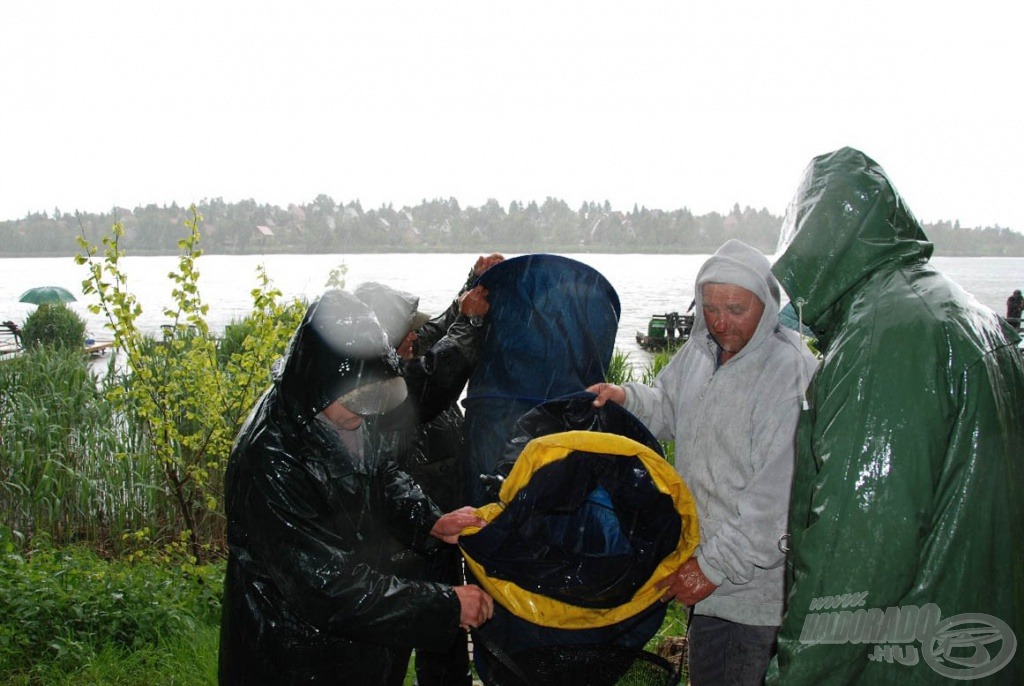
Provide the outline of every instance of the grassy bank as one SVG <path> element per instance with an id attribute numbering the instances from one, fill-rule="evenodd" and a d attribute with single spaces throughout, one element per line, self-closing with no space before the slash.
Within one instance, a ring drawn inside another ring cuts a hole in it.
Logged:
<path id="1" fill-rule="evenodd" d="M 131 404 L 113 402 L 133 380 L 125 376 L 94 377 L 76 351 L 62 352 L 43 348 L 0 363 L 0 686 L 114 684 L 157 686 L 162 684 L 215 685 L 221 596 L 223 579 L 223 541 L 215 527 L 200 529 L 202 555 L 195 555 L 195 531 L 185 528 L 179 499 L 168 479 L 178 463 L 155 456 L 151 436 L 134 417 Z M 673 610 L 649 648 L 653 650 L 664 637 L 682 634 L 685 625 L 680 612 Z M 617 353 L 610 378 L 620 381 L 633 374 L 627 357 Z M 219 517 L 220 503 L 213 500 L 208 512 Z M 210 483 L 219 484 L 219 471 L 208 476 Z M 648 381 L 655 369 L 646 369 L 641 377 Z M 209 462 L 211 470 L 219 470 L 222 462 Z"/>
<path id="2" fill-rule="evenodd" d="M 201 566 L 136 556 L 132 559 L 105 560 L 90 550 L 78 547 L 38 550 L 27 556 L 15 552 L 9 532 L 0 536 L 0 671 L 0 686 L 215 686 L 216 680 L 223 563 Z M 647 648 L 656 651 L 665 638 L 685 634 L 685 617 L 682 609 L 673 603 L 659 633 Z M 411 668 L 405 684 L 414 683 Z"/>
<path id="3" fill-rule="evenodd" d="M 128 558 L 105 559 L 85 547 L 40 548 L 21 554 L 9 530 L 0 534 L 0 684 L 212 684 L 216 682 L 216 656 L 223 574 L 223 564 L 195 565 L 185 561 L 139 555 Z"/>

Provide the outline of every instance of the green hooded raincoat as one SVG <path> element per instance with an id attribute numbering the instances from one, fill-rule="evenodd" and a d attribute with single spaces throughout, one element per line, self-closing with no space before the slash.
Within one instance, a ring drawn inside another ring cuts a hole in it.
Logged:
<path id="1" fill-rule="evenodd" d="M 929 264 L 932 245 L 880 166 L 858 151 L 846 148 L 813 160 L 783 224 L 781 255 L 772 269 L 817 336 L 824 357 L 808 391 L 811 410 L 801 415 L 791 508 L 786 611 L 768 684 L 919 684 L 971 678 L 976 683 L 1024 684 L 1024 657 L 1015 645 L 1024 633 L 1024 379 L 1018 334 Z"/>

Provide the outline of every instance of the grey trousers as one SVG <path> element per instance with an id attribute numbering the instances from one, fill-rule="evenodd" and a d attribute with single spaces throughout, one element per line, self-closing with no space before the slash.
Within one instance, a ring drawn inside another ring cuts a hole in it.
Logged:
<path id="1" fill-rule="evenodd" d="M 703 615 L 692 615 L 687 633 L 690 686 L 762 686 L 769 663 L 776 650 L 776 636 L 779 626 L 759 626 L 742 624 Z"/>

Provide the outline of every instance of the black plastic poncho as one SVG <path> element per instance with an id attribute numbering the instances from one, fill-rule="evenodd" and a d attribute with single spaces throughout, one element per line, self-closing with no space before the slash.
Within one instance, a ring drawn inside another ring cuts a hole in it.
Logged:
<path id="1" fill-rule="evenodd" d="M 291 342 L 280 377 L 258 403 L 240 433 L 230 457 L 226 477 L 229 556 L 225 585 L 220 654 L 220 684 L 382 684 L 394 661 L 404 659 L 412 646 L 441 650 L 454 638 L 459 619 L 459 602 L 451 587 L 425 582 L 410 582 L 391 573 L 385 548 L 391 534 L 420 548 L 436 541 L 427 535 L 441 514 L 390 460 L 377 460 L 314 414 L 338 397 L 363 384 L 396 377 L 397 361 L 372 313 L 348 293 L 332 290 L 311 306 Z"/>

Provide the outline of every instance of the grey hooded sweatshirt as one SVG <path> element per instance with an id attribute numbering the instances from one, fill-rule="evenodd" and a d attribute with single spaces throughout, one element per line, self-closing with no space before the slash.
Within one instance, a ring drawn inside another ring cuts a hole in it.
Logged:
<path id="1" fill-rule="evenodd" d="M 803 404 L 803 395 L 817 361 L 796 332 L 779 324 L 779 287 L 765 255 L 739 240 L 729 240 L 701 267 L 696 280 L 696 314 L 691 338 L 651 384 L 625 383 L 625 407 L 646 424 L 659 440 L 675 440 L 675 467 L 691 490 L 698 509 L 701 543 L 695 554 L 702 571 L 719 588 L 695 606 L 695 613 L 751 625 L 777 625 L 781 623 L 788 507 L 794 464 L 795 427 Z M 764 303 L 764 313 L 750 341 L 736 355 L 723 364 L 718 363 L 720 349 L 709 332 L 702 313 L 701 287 L 706 283 L 734 284 L 751 291 Z"/>

